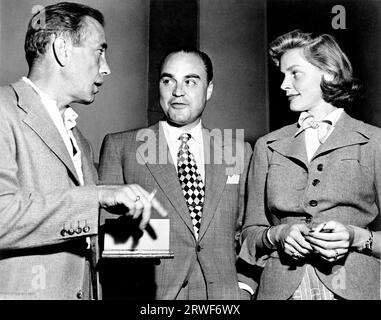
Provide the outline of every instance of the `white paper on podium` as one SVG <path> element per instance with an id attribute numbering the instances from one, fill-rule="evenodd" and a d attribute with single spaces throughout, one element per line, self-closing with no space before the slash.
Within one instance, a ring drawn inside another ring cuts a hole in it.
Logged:
<path id="1" fill-rule="evenodd" d="M 104 250 L 101 257 L 128 257 L 135 258 L 139 257 L 144 258 L 173 258 L 173 253 L 170 252 L 169 243 L 169 234 L 170 226 L 169 219 L 150 219 L 149 223 L 144 231 L 142 236 L 138 238 L 131 235 L 122 241 L 119 240 L 116 236 L 111 233 L 106 232 L 104 238 Z"/>

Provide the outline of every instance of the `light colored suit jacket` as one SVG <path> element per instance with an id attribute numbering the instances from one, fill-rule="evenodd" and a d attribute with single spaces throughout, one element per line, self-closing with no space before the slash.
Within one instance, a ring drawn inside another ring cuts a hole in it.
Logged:
<path id="1" fill-rule="evenodd" d="M 212 159 L 209 164 L 205 164 L 205 199 L 198 242 L 195 238 L 190 216 L 179 182 L 176 170 L 173 164 L 167 161 L 169 153 L 162 129 L 158 123 L 142 131 L 137 130 L 107 135 L 102 146 L 99 173 L 99 178 L 102 183 L 116 184 L 135 183 L 140 185 L 150 192 L 154 187 L 158 190 L 156 197 L 169 212 L 170 226 L 170 250 L 174 252 L 174 259 L 162 259 L 155 269 L 154 279 L 156 290 L 155 295 L 156 299 L 182 299 L 180 292 L 187 284 L 195 267 L 199 266 L 204 276 L 209 299 L 240 299 L 240 291 L 237 278 L 236 263 L 237 258 L 235 245 L 238 238 L 243 219 L 244 189 L 249 162 L 252 152 L 250 144 L 233 140 L 233 146 L 224 140 L 224 145 L 219 145 L 212 140 L 209 145 L 210 131 L 204 130 L 204 153 L 217 154 L 227 155 L 235 148 L 235 144 L 239 145 L 242 151 L 239 156 L 242 166 L 235 184 L 227 183 L 229 176 L 226 169 L 230 166 L 222 160 L 220 164 L 214 164 Z M 143 136 L 150 136 L 155 138 L 150 140 L 154 153 L 152 158 L 148 159 L 144 151 L 148 145 Z M 152 218 L 160 218 L 155 212 Z"/>
<path id="2" fill-rule="evenodd" d="M 267 225 L 302 223 L 312 226 L 331 220 L 377 231 L 381 230 L 380 216 L 381 176 L 381 130 L 350 117 L 344 112 L 336 125 L 334 130 L 325 143 L 321 145 L 308 164 L 303 133 L 293 137 L 298 128 L 296 124 L 286 126 L 259 139 L 256 144 L 248 180 L 247 222 L 242 233 L 243 244 L 240 256 L 248 262 L 254 264 L 258 263 L 261 253 L 255 251 L 255 239 Z M 345 299 L 380 299 L 380 260 L 355 252 L 350 252 L 345 258 L 333 263 L 328 263 L 317 257 L 309 261 L 314 266 L 318 276 L 325 285 L 336 294 Z M 304 263 L 298 263 L 275 251 L 267 259 L 259 284 L 258 299 L 288 299 L 298 287 L 305 271 Z"/>
<path id="3" fill-rule="evenodd" d="M 86 251 L 85 235 L 95 235 L 98 230 L 98 201 L 95 187 L 96 171 L 93 164 L 90 146 L 77 129 L 73 130 L 82 154 L 82 167 L 86 186 L 81 187 L 71 158 L 59 133 L 34 90 L 22 80 L 10 86 L 0 88 L 0 230 L 0 299 L 82 299 L 89 296 L 88 264 L 85 259 Z M 90 229 L 88 233 L 81 232 L 61 235 L 62 230 L 83 228 L 87 225 Z"/>

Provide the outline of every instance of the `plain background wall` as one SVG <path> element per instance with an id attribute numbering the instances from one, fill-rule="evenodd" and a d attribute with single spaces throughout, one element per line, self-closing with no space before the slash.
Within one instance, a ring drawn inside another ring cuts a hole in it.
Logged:
<path id="1" fill-rule="evenodd" d="M 149 0 L 74 0 L 78 2 L 87 4 L 100 10 L 104 15 L 106 23 L 106 35 L 109 47 L 106 57 L 111 69 L 111 75 L 105 78 L 105 82 L 97 95 L 94 103 L 88 106 L 73 104 L 74 109 L 80 114 L 78 122 L 82 132 L 89 140 L 93 146 L 96 162 L 98 162 L 99 151 L 103 137 L 108 133 L 146 126 L 147 85 L 149 6 Z M 28 22 L 31 16 L 31 10 L 34 5 L 46 5 L 58 2 L 53 0 L 0 0 L 0 86 L 16 81 L 29 72 L 24 55 L 24 40 Z"/>
<path id="2" fill-rule="evenodd" d="M 266 53 L 264 49 L 266 45 L 266 4 L 265 0 L 200 0 L 200 15 L 199 36 L 200 48 L 209 54 L 214 64 L 214 93 L 208 103 L 204 116 L 205 123 L 211 128 L 240 128 L 245 130 L 245 139 L 252 142 L 260 136 L 268 132 L 268 119 Z"/>
<path id="3" fill-rule="evenodd" d="M 251 142 L 268 131 L 295 120 L 295 114 L 291 114 L 280 90 L 278 70 L 268 69 L 267 58 L 267 36 L 271 40 L 280 33 L 296 27 L 307 28 L 312 31 L 330 31 L 331 7 L 337 3 L 333 0 L 286 0 L 198 0 L 199 8 L 198 35 L 199 47 L 211 56 L 215 67 L 214 92 L 204 115 L 204 122 L 209 128 L 245 128 L 245 138 Z M 107 133 L 147 126 L 149 39 L 149 26 L 150 0 L 76 0 L 102 10 L 106 20 L 106 33 L 109 45 L 107 57 L 112 73 L 106 80 L 94 103 L 89 106 L 74 106 L 80 115 L 79 124 L 83 133 L 92 143 L 97 162 L 102 139 Z M 380 16 L 381 0 L 345 0 L 340 3 L 347 8 L 347 30 L 334 32 L 338 36 L 349 53 L 355 68 L 365 84 L 367 91 L 365 99 L 354 115 L 363 120 L 381 127 L 380 86 L 381 67 Z M 33 5 L 44 5 L 59 1 L 53 0 L 0 0 L 0 86 L 15 81 L 28 72 L 23 49 L 26 29 Z M 167 4 L 174 0 L 163 0 Z M 271 109 L 269 113 L 269 94 Z"/>
<path id="4" fill-rule="evenodd" d="M 245 128 L 245 138 L 252 142 L 259 136 L 268 131 L 266 83 L 266 52 L 262 49 L 266 46 L 265 21 L 265 0 L 199 0 L 199 38 L 200 48 L 210 54 L 215 67 L 215 85 L 213 97 L 208 103 L 204 119 L 208 127 L 233 128 Z M 94 103 L 88 106 L 73 104 L 74 108 L 80 115 L 78 122 L 82 132 L 90 141 L 93 146 L 96 162 L 98 160 L 101 143 L 106 133 L 114 132 L 147 126 L 148 83 L 149 21 L 150 0 L 78 0 L 77 2 L 88 4 L 98 9 L 104 14 L 106 22 L 106 34 L 109 46 L 107 53 L 107 59 L 111 69 L 111 75 L 107 77 Z M 33 5 L 47 5 L 59 1 L 43 0 L 0 0 L 0 85 L 5 85 L 17 80 L 28 72 L 23 48 L 26 29 Z"/>

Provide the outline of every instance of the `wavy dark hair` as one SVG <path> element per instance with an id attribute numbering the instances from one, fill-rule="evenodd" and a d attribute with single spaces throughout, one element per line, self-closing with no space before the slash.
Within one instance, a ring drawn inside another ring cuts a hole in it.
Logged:
<path id="1" fill-rule="evenodd" d="M 307 61 L 316 67 L 333 76 L 332 81 L 327 81 L 323 77 L 320 85 L 324 101 L 338 107 L 345 107 L 353 103 L 354 99 L 361 91 L 361 87 L 358 80 L 353 77 L 353 71 L 351 63 L 346 55 L 339 46 L 334 37 L 328 34 L 324 34 L 315 36 L 311 33 L 305 33 L 300 30 L 295 30 L 280 36 L 270 43 L 269 48 L 269 53 L 271 58 L 278 67 L 282 56 L 286 51 L 296 48 L 302 48 L 305 57 Z"/>
<path id="2" fill-rule="evenodd" d="M 85 27 L 85 18 L 89 17 L 93 18 L 103 26 L 105 24 L 103 15 L 100 11 L 82 4 L 67 2 L 61 2 L 56 4 L 47 6 L 40 11 L 35 13 L 29 22 L 24 45 L 26 59 L 30 68 L 37 59 L 45 54 L 48 43 L 51 41 L 51 36 L 54 35 L 59 36 L 64 35 L 70 37 L 70 38 L 75 46 L 79 46 L 84 35 Z M 43 19 L 38 26 L 36 23 L 38 19 Z"/>

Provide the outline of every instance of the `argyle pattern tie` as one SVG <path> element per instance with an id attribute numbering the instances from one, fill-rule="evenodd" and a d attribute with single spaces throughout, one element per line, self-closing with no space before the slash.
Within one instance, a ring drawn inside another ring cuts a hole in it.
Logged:
<path id="1" fill-rule="evenodd" d="M 194 155 L 190 152 L 188 142 L 191 137 L 187 132 L 178 137 L 181 142 L 178 154 L 178 176 L 183 193 L 188 206 L 196 238 L 197 240 L 200 227 L 205 194 L 205 187 L 196 165 Z"/>

